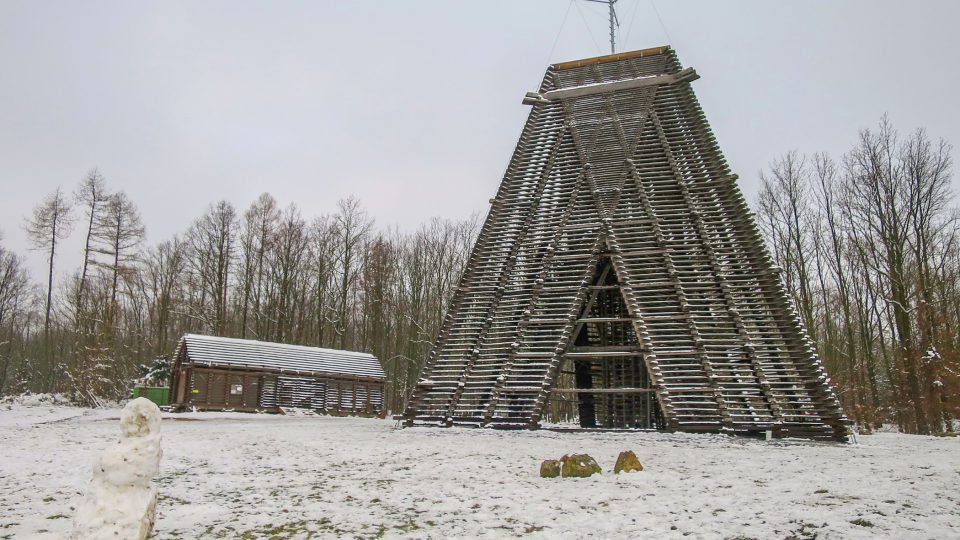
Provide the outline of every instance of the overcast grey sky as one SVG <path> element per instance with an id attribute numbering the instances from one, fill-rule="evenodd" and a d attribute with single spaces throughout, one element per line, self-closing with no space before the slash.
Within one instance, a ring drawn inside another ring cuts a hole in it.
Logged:
<path id="1" fill-rule="evenodd" d="M 336 199 L 356 194 L 381 226 L 411 229 L 430 216 L 461 218 L 487 209 L 528 112 L 520 98 L 537 86 L 548 63 L 607 53 L 605 7 L 577 0 L 506 0 L 102 2 L 0 1 L 0 14 L 0 232 L 4 245 L 30 257 L 31 269 L 41 271 L 43 255 L 28 250 L 21 223 L 32 207 L 59 185 L 71 192 L 85 172 L 98 165 L 112 189 L 123 189 L 140 206 L 151 244 L 182 231 L 215 200 L 228 199 L 242 211 L 260 192 L 270 191 L 283 206 L 295 201 L 307 216 L 333 211 Z M 960 144 L 960 109 L 957 105 L 960 1 L 806 1 L 802 2 L 655 0 L 663 25 L 649 0 L 619 0 L 622 51 L 671 43 L 685 65 L 695 67 L 702 77 L 693 85 L 724 151 L 749 199 L 756 192 L 758 171 L 785 150 L 844 152 L 862 127 L 873 126 L 885 112 L 902 131 L 924 125 L 932 135 Z M 81 239 L 74 233 L 58 266 L 64 271 L 78 263 Z"/>

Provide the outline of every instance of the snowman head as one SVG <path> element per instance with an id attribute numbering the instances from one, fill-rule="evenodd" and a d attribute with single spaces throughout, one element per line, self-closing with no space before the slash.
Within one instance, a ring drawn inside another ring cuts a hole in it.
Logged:
<path id="1" fill-rule="evenodd" d="M 145 398 L 139 397 L 129 402 L 124 408 L 121 414 L 121 430 L 124 437 L 142 437 L 158 432 L 161 418 L 159 409 L 156 404 Z"/>

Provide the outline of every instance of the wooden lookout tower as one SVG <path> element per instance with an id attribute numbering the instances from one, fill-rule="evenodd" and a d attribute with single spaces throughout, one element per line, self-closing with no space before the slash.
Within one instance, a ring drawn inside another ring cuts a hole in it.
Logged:
<path id="1" fill-rule="evenodd" d="M 749 209 L 723 157 L 690 85 L 699 75 L 681 65 L 673 49 L 662 47 L 550 65 L 539 89 L 523 98 L 531 111 L 434 346 L 404 414 L 407 425 L 537 428 L 551 400 L 563 399 L 572 404 L 581 427 L 753 433 L 770 431 L 779 436 L 846 439 L 846 421 L 824 370 L 783 285 Z"/>

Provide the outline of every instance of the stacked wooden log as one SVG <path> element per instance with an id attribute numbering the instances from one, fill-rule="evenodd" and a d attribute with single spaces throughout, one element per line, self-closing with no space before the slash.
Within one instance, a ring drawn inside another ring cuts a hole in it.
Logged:
<path id="1" fill-rule="evenodd" d="M 647 371 L 665 429 L 688 431 L 774 432 L 780 435 L 845 439 L 847 424 L 822 366 L 785 291 L 745 201 L 719 149 L 690 85 L 697 77 L 692 69 L 682 69 L 674 50 L 664 47 L 550 66 L 538 91 L 523 100 L 533 107 L 422 376 L 405 412 L 408 424 L 537 428 L 548 400 L 557 393 L 642 392 L 645 388 L 557 388 L 558 374 L 574 360 L 577 343 L 605 347 L 607 359 L 630 353 Z M 622 294 L 626 314 L 597 316 L 593 307 L 601 291 L 613 287 Z M 629 336 L 620 342 L 601 339 L 619 322 L 629 327 Z M 616 280 L 598 282 L 608 265 Z"/>

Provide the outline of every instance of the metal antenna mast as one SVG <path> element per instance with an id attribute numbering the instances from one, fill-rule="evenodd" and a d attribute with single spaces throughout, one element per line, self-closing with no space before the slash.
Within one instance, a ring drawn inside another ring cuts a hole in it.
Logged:
<path id="1" fill-rule="evenodd" d="M 609 9 L 609 24 L 610 40 L 611 54 L 615 54 L 615 27 L 619 29 L 619 21 L 616 14 L 615 5 L 618 0 L 588 0 L 586 1 L 597 3 L 607 4 Z"/>

